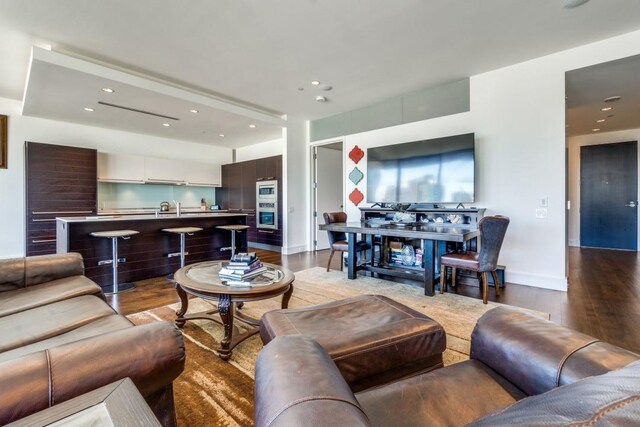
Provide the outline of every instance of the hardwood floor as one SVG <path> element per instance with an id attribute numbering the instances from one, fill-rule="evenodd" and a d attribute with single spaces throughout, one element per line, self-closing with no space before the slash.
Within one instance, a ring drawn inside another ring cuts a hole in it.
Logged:
<path id="1" fill-rule="evenodd" d="M 552 321 L 636 352 L 640 352 L 640 334 L 636 325 L 640 324 L 640 255 L 635 252 L 574 248 L 569 248 L 569 288 L 568 293 L 512 284 L 508 284 L 497 301 L 492 288 L 489 294 L 489 300 L 550 313 Z M 162 277 L 138 282 L 135 290 L 107 297 L 112 306 L 122 314 L 129 314 L 179 301 L 171 283 Z M 275 252 L 255 250 L 263 261 L 283 266 L 295 272 L 316 266 L 325 267 L 328 260 L 329 250 L 289 255 L 282 255 Z M 458 294 L 479 298 L 479 288 L 458 286 Z M 331 267 L 337 269 L 339 265 L 335 257 Z"/>

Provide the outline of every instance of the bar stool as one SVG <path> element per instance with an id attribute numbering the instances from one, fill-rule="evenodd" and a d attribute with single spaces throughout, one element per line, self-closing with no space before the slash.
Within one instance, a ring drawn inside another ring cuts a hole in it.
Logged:
<path id="1" fill-rule="evenodd" d="M 181 268 L 185 266 L 185 256 L 188 252 L 185 252 L 185 235 L 192 236 L 196 232 L 202 231 L 204 229 L 197 227 L 180 227 L 176 228 L 170 228 L 162 229 L 163 232 L 171 233 L 180 235 L 180 266 Z M 169 253 L 168 257 L 176 256 L 176 253 Z"/>
<path id="2" fill-rule="evenodd" d="M 249 226 L 245 225 L 222 225 L 215 228 L 231 231 L 231 247 L 224 247 L 220 250 L 231 250 L 231 256 L 235 256 L 236 240 L 236 232 L 241 232 L 250 228 Z"/>
<path id="3" fill-rule="evenodd" d="M 98 265 L 112 264 L 113 279 L 113 288 L 111 293 L 116 294 L 120 292 L 133 289 L 136 286 L 132 283 L 126 283 L 118 284 L 118 265 L 120 261 L 118 254 L 118 238 L 122 238 L 123 240 L 127 240 L 134 235 L 139 234 L 139 232 L 134 230 L 112 230 L 108 231 L 93 232 L 89 234 L 94 237 L 106 238 L 110 238 L 112 242 L 112 260 L 107 260 L 98 262 Z"/>

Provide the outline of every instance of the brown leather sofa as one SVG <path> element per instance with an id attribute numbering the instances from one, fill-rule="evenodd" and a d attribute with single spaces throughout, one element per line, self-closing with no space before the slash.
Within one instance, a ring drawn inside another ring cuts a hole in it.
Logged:
<path id="1" fill-rule="evenodd" d="M 163 321 L 136 327 L 123 316 L 117 314 L 106 302 L 99 286 L 84 276 L 83 258 L 78 254 L 64 254 L 0 260 L 0 426 L 123 378 L 130 377 L 163 425 L 175 425 L 172 382 L 184 369 L 185 355 L 182 335 L 174 325 Z"/>
<path id="2" fill-rule="evenodd" d="M 513 309 L 495 308 L 480 318 L 472 334 L 470 360 L 353 394 L 323 347 L 310 338 L 299 335 L 278 336 L 262 350 L 256 363 L 255 404 L 255 426 L 331 426 L 338 425 L 361 426 L 491 426 L 638 425 L 640 421 L 640 355 L 625 350 Z"/>

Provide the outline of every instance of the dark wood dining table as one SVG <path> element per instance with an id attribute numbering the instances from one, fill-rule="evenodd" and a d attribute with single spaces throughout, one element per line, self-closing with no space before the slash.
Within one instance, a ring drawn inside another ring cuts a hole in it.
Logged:
<path id="1" fill-rule="evenodd" d="M 359 270 L 367 271 L 380 274 L 411 279 L 422 279 L 424 283 L 424 291 L 426 296 L 434 296 L 435 273 L 437 257 L 436 251 L 437 241 L 466 243 L 479 236 L 479 230 L 474 226 L 469 226 L 434 223 L 375 223 L 364 221 L 360 222 L 334 223 L 318 225 L 320 230 L 342 232 L 347 233 L 348 243 L 348 255 L 347 274 L 349 279 L 355 279 Z M 356 243 L 358 234 L 362 235 L 364 240 L 368 241 L 373 249 L 373 235 L 412 239 L 418 239 L 422 240 L 423 256 L 423 266 L 420 270 L 397 267 L 398 266 L 373 265 L 373 251 L 370 262 L 356 263 Z"/>

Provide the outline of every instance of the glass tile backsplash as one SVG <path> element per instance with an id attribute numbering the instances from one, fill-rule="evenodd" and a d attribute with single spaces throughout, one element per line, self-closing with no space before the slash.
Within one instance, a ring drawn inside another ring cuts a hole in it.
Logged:
<path id="1" fill-rule="evenodd" d="M 136 208 L 159 208 L 160 202 L 167 201 L 173 205 L 172 201 L 175 200 L 181 203 L 183 208 L 200 208 L 201 198 L 204 198 L 208 208 L 211 204 L 215 204 L 215 188 L 207 187 L 201 187 L 166 185 L 150 185 L 98 182 L 98 207 L 100 211 L 109 210 Z"/>

